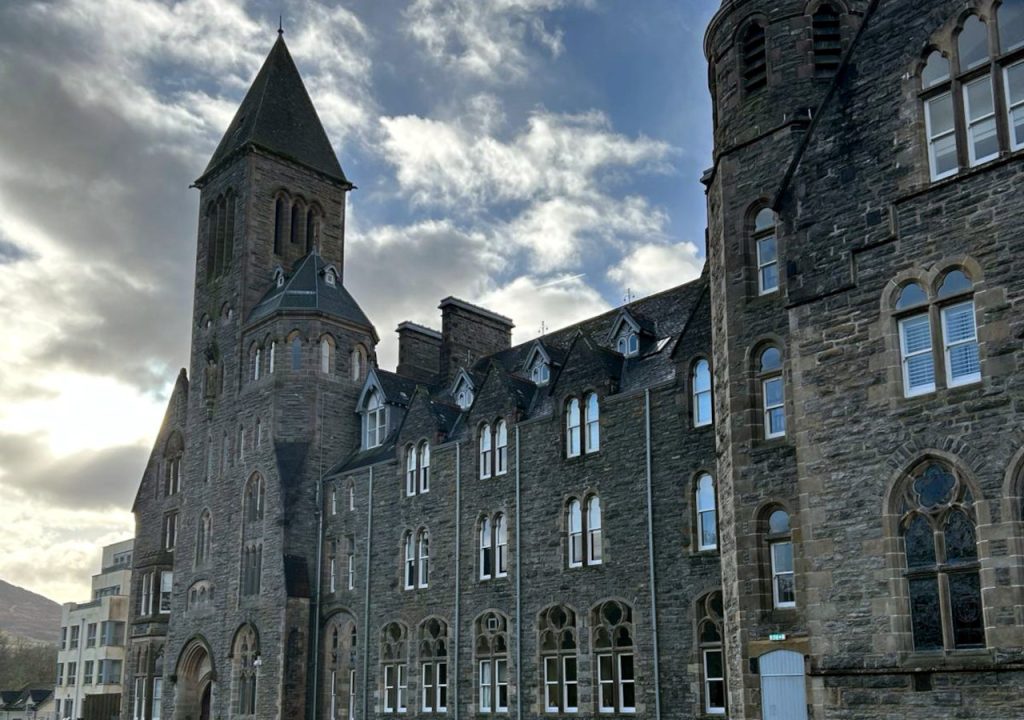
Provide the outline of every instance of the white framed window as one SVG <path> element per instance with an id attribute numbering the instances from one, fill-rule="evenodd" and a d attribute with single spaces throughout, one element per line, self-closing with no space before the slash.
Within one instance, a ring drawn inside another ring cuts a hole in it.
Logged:
<path id="1" fill-rule="evenodd" d="M 424 529 L 419 532 L 418 540 L 417 544 L 418 548 L 418 574 L 417 581 L 418 587 L 423 588 L 428 587 L 429 581 L 429 533 Z"/>
<path id="2" fill-rule="evenodd" d="M 334 720 L 338 717 L 337 710 L 338 703 L 337 692 L 337 671 L 333 669 L 330 673 L 330 679 L 329 716 L 330 720 Z"/>
<path id="3" fill-rule="evenodd" d="M 495 475 L 498 476 L 506 474 L 508 469 L 508 430 L 506 420 L 499 420 L 495 427 Z"/>
<path id="4" fill-rule="evenodd" d="M 580 501 L 573 498 L 569 505 L 568 512 L 568 533 L 569 567 L 580 567 L 584 564 L 582 509 Z"/>
<path id="5" fill-rule="evenodd" d="M 1018 62 L 1004 69 L 1004 81 L 1009 119 L 1010 138 L 1012 151 L 1024 148 L 1024 62 Z"/>
<path id="6" fill-rule="evenodd" d="M 416 572 L 416 561 L 414 539 L 411 532 L 407 532 L 404 541 L 404 567 L 405 589 L 408 590 L 415 588 Z"/>
<path id="7" fill-rule="evenodd" d="M 956 174 L 959 169 L 955 124 L 955 115 L 952 92 L 946 92 L 925 101 L 925 117 L 931 180 L 936 181 Z"/>
<path id="8" fill-rule="evenodd" d="M 135 678 L 133 713 L 133 720 L 145 720 L 146 694 L 146 680 L 144 676 L 139 676 Z"/>
<path id="9" fill-rule="evenodd" d="M 949 388 L 981 381 L 981 377 L 979 351 L 977 337 L 974 302 L 972 300 L 947 307 L 942 308 L 941 313 L 947 380 Z"/>
<path id="10" fill-rule="evenodd" d="M 579 457 L 581 450 L 581 413 L 580 402 L 578 398 L 570 398 L 566 405 L 566 454 L 568 458 Z"/>
<path id="11" fill-rule="evenodd" d="M 535 361 L 531 368 L 530 375 L 531 381 L 538 385 L 546 385 L 550 380 L 550 366 L 544 361 L 542 357 L 538 357 Z"/>
<path id="12" fill-rule="evenodd" d="M 777 291 L 779 287 L 778 256 L 776 234 L 776 220 L 774 211 L 769 208 L 764 208 L 755 216 L 754 233 L 758 280 L 758 291 L 760 295 L 770 294 Z"/>
<path id="13" fill-rule="evenodd" d="M 261 374 L 261 366 L 262 362 L 261 355 L 261 349 L 257 347 L 255 350 L 253 358 L 253 381 L 259 381 Z"/>
<path id="14" fill-rule="evenodd" d="M 160 587 L 159 612 L 165 614 L 171 612 L 171 600 L 173 585 L 173 571 L 162 571 L 160 574 Z"/>
<path id="15" fill-rule="evenodd" d="M 397 676 L 398 680 L 397 691 L 397 702 L 396 711 L 401 713 L 407 711 L 407 691 L 408 683 L 405 664 L 399 664 L 397 667 Z"/>
<path id="16" fill-rule="evenodd" d="M 337 558 L 333 553 L 328 557 L 329 575 L 329 590 L 332 594 L 337 591 Z"/>
<path id="17" fill-rule="evenodd" d="M 322 337 L 320 343 L 320 370 L 322 374 L 331 374 L 332 358 L 332 341 L 327 337 Z"/>
<path id="18" fill-rule="evenodd" d="M 429 492 L 430 486 L 430 445 L 425 441 L 420 444 L 419 451 L 419 492 L 424 493 Z"/>
<path id="19" fill-rule="evenodd" d="M 786 436 L 785 399 L 781 353 L 777 348 L 769 347 L 762 352 L 760 358 L 760 365 L 764 437 L 768 439 Z"/>
<path id="20" fill-rule="evenodd" d="M 383 444 L 387 434 L 387 409 L 377 391 L 372 391 L 368 400 L 365 416 L 365 448 L 377 447 Z"/>
<path id="21" fill-rule="evenodd" d="M 269 346 L 268 355 L 268 374 L 273 374 L 275 370 L 276 345 L 276 341 L 271 341 Z"/>
<path id="22" fill-rule="evenodd" d="M 363 370 L 365 363 L 365 352 L 360 344 L 353 348 L 350 354 L 350 380 L 354 381 L 358 381 L 362 378 Z"/>
<path id="23" fill-rule="evenodd" d="M 492 664 L 491 660 L 481 660 L 479 663 L 479 710 L 483 713 L 488 713 L 492 712 Z"/>
<path id="24" fill-rule="evenodd" d="M 332 488 L 330 498 L 330 515 L 337 515 L 338 508 L 337 497 L 337 488 Z"/>
<path id="25" fill-rule="evenodd" d="M 555 657 L 549 657 L 545 659 L 545 675 L 544 679 L 545 693 L 545 711 L 549 713 L 556 713 L 561 710 L 559 672 L 559 658 Z"/>
<path id="26" fill-rule="evenodd" d="M 713 479 L 709 474 L 705 473 L 700 476 L 697 481 L 696 494 L 697 523 L 698 535 L 698 550 L 703 551 L 717 550 L 717 514 L 715 490 Z"/>
<path id="27" fill-rule="evenodd" d="M 972 167 L 989 161 L 999 156 L 999 143 L 997 135 L 995 106 L 992 83 L 989 74 L 963 85 L 964 105 L 967 122 L 968 153 Z"/>
<path id="28" fill-rule="evenodd" d="M 152 681 L 152 690 L 151 711 L 150 720 L 161 720 L 162 714 L 162 678 L 158 677 L 154 677 Z"/>
<path id="29" fill-rule="evenodd" d="M 402 713 L 407 710 L 406 703 L 407 683 L 405 663 L 384 665 L 384 713 Z"/>
<path id="30" fill-rule="evenodd" d="M 603 555 L 602 517 L 600 499 L 595 495 L 589 498 L 587 502 L 587 562 L 591 565 L 601 564 Z"/>
<path id="31" fill-rule="evenodd" d="M 481 523 L 480 536 L 480 579 L 490 579 L 493 573 L 492 564 L 492 530 L 490 518 L 485 517 Z"/>
<path id="32" fill-rule="evenodd" d="M 348 709 L 347 720 L 355 720 L 356 694 L 356 669 L 350 669 L 349 674 L 349 686 Z"/>
<path id="33" fill-rule="evenodd" d="M 506 577 L 508 572 L 507 565 L 508 536 L 507 529 L 507 523 L 504 515 L 500 513 L 495 516 L 495 573 L 496 577 Z"/>
<path id="34" fill-rule="evenodd" d="M 898 323 L 901 349 L 903 378 L 905 395 L 910 397 L 935 391 L 935 373 L 930 320 L 928 312 L 901 319 Z"/>
<path id="35" fill-rule="evenodd" d="M 599 402 L 596 393 L 589 393 L 586 398 L 585 450 L 588 453 L 598 452 L 600 448 L 600 443 Z"/>
<path id="36" fill-rule="evenodd" d="M 486 479 L 491 477 L 493 457 L 492 443 L 493 441 L 491 427 L 489 424 L 485 424 L 480 428 L 479 447 L 479 471 L 481 479 Z"/>
<path id="37" fill-rule="evenodd" d="M 639 352 L 639 338 L 636 332 L 630 332 L 620 337 L 617 342 L 616 348 L 619 353 L 627 357 L 636 356 Z"/>
<path id="38" fill-rule="evenodd" d="M 721 649 L 705 649 L 703 653 L 704 687 L 704 709 L 707 714 L 716 715 L 724 715 L 726 711 L 725 700 L 725 686 L 723 654 Z"/>
<path id="39" fill-rule="evenodd" d="M 598 683 L 599 713 L 612 713 L 616 711 L 615 703 L 616 691 L 614 673 L 614 656 L 610 654 L 600 654 L 598 658 Z"/>
<path id="40" fill-rule="evenodd" d="M 355 564 L 354 539 L 349 537 L 347 541 L 347 590 L 355 590 Z"/>
<path id="41" fill-rule="evenodd" d="M 780 509 L 772 512 L 769 517 L 768 525 L 773 604 L 774 608 L 791 608 L 796 606 L 794 566 L 790 519 L 788 513 Z"/>
<path id="42" fill-rule="evenodd" d="M 355 490 L 354 483 L 350 480 L 348 487 L 348 501 L 349 511 L 355 511 Z"/>
<path id="43" fill-rule="evenodd" d="M 416 494 L 417 484 L 417 464 L 416 451 L 414 445 L 409 445 L 406 450 L 406 496 L 410 497 Z"/>
<path id="44" fill-rule="evenodd" d="M 573 656 L 545 657 L 545 710 L 549 713 L 578 713 L 578 695 L 577 658 Z"/>
<path id="45" fill-rule="evenodd" d="M 164 548 L 168 551 L 173 551 L 176 543 L 177 529 L 177 512 L 169 513 L 165 516 L 164 531 Z"/>
<path id="46" fill-rule="evenodd" d="M 691 378 L 693 417 L 694 427 L 700 427 L 709 425 L 713 422 L 712 389 L 710 366 L 708 360 L 702 359 L 695 363 Z"/>
<path id="47" fill-rule="evenodd" d="M 508 674 L 508 663 L 507 659 L 495 659 L 495 708 L 498 713 L 507 713 L 509 709 Z"/>

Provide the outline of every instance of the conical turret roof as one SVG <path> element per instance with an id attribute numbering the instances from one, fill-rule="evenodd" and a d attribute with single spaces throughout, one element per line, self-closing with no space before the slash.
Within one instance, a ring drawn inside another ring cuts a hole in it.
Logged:
<path id="1" fill-rule="evenodd" d="M 250 144 L 305 165 L 328 176 L 348 184 L 335 152 L 322 125 L 282 35 L 278 38 L 251 86 L 201 177 L 200 181 L 238 150 Z"/>

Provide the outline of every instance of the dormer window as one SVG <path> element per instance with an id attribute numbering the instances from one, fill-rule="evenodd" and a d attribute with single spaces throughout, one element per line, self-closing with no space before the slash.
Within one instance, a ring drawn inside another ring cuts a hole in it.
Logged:
<path id="1" fill-rule="evenodd" d="M 285 277 L 283 269 L 279 267 L 274 270 L 274 279 L 275 287 L 280 288 L 284 286 L 285 282 Z"/>
<path id="2" fill-rule="evenodd" d="M 469 409 L 473 403 L 474 399 L 474 393 L 472 385 L 466 373 L 462 371 L 459 376 L 454 389 L 452 393 L 457 406 L 464 411 Z"/>
<path id="3" fill-rule="evenodd" d="M 366 404 L 364 424 L 364 449 L 369 449 L 382 445 L 387 433 L 387 410 L 378 391 L 374 390 L 370 394 Z"/>
<path id="4" fill-rule="evenodd" d="M 627 335 L 619 338 L 617 345 L 618 352 L 628 357 L 631 356 L 635 356 L 639 351 L 639 338 L 636 332 L 631 332 Z"/>
<path id="5" fill-rule="evenodd" d="M 548 383 L 550 379 L 550 369 L 549 365 L 539 358 L 531 369 L 531 379 L 535 384 L 542 385 Z"/>
<path id="6" fill-rule="evenodd" d="M 332 287 L 336 286 L 336 274 L 333 268 L 328 268 L 325 272 L 325 281 L 327 285 Z"/>

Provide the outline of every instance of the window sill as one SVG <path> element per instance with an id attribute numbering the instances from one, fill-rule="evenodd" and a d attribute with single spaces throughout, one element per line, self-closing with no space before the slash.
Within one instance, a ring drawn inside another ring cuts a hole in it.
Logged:
<path id="1" fill-rule="evenodd" d="M 1024 158 L 1024 150 L 1017 150 L 1010 152 L 1002 151 L 998 158 L 983 164 L 972 167 L 962 168 L 956 173 L 938 180 L 928 180 L 922 186 L 908 192 L 904 195 L 895 199 L 893 203 L 897 207 L 906 202 L 912 201 L 933 191 L 939 191 L 953 185 L 959 181 L 974 177 L 1005 166 L 1017 160 Z"/>

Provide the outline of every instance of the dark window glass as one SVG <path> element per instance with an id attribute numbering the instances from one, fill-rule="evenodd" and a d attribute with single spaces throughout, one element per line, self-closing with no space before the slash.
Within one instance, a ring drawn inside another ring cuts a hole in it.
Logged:
<path id="1" fill-rule="evenodd" d="M 924 471 L 914 482 L 914 489 L 918 496 L 920 504 L 926 508 L 931 508 L 948 503 L 951 498 L 951 493 L 955 485 L 955 479 L 951 472 L 943 466 L 932 463 Z"/>
<path id="2" fill-rule="evenodd" d="M 817 75 L 829 75 L 837 69 L 841 61 L 842 50 L 840 16 L 838 12 L 831 4 L 825 3 L 820 6 L 813 16 L 812 20 L 813 30 L 814 64 Z"/>
<path id="3" fill-rule="evenodd" d="M 905 545 L 908 568 L 930 567 L 934 566 L 936 562 L 933 530 L 927 520 L 922 515 L 916 515 L 905 532 Z"/>
<path id="4" fill-rule="evenodd" d="M 916 650 L 934 650 L 943 648 L 943 642 L 941 624 L 941 614 L 937 579 L 934 577 L 911 579 L 909 585 L 914 644 Z"/>
<path id="5" fill-rule="evenodd" d="M 767 86 L 767 66 L 765 32 L 764 28 L 753 22 L 744 33 L 742 42 L 743 88 L 748 93 L 755 92 Z"/>
<path id="6" fill-rule="evenodd" d="M 983 646 L 985 641 L 983 623 L 979 576 L 977 572 L 961 572 L 948 575 L 953 626 L 954 644 L 956 648 Z"/>
<path id="7" fill-rule="evenodd" d="M 974 524 L 961 510 L 955 510 L 950 515 L 947 521 L 944 533 L 945 534 L 946 556 L 947 562 L 953 564 L 977 561 L 977 551 Z"/>
<path id="8" fill-rule="evenodd" d="M 284 217 L 285 205 L 282 199 L 278 198 L 275 203 L 275 214 L 274 235 L 273 246 L 275 254 L 281 254 L 281 244 L 284 233 Z"/>

